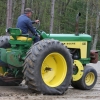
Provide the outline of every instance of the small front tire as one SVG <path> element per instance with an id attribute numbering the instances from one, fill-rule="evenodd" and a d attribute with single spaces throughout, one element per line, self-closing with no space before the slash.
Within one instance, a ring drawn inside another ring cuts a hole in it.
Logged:
<path id="1" fill-rule="evenodd" d="M 84 69 L 84 71 L 83 75 L 81 79 L 77 81 L 73 81 L 71 82 L 71 86 L 77 89 L 85 90 L 89 90 L 93 88 L 95 85 L 97 81 L 97 73 L 95 69 L 90 66 L 85 66 Z"/>

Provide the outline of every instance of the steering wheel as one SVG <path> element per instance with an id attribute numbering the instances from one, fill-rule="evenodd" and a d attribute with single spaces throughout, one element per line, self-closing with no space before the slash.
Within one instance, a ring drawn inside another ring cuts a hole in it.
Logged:
<path id="1" fill-rule="evenodd" d="M 36 29 L 38 30 L 40 26 L 40 20 L 37 24 L 36 22 Z"/>
<path id="2" fill-rule="evenodd" d="M 40 26 L 40 22 L 36 23 L 31 23 L 35 25 L 33 27 L 37 30 L 38 30 Z"/>

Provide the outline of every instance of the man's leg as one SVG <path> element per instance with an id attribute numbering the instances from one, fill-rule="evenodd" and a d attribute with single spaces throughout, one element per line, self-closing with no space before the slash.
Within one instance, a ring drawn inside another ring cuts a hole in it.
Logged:
<path id="1" fill-rule="evenodd" d="M 39 36 L 35 36 L 34 41 L 35 44 L 37 42 L 40 41 L 40 37 Z M 29 34 L 29 37 L 32 38 L 33 36 L 33 34 Z"/>
<path id="2" fill-rule="evenodd" d="M 29 38 L 32 38 L 33 36 L 34 35 L 29 33 Z"/>
<path id="3" fill-rule="evenodd" d="M 37 42 L 40 41 L 40 37 L 39 36 L 35 36 L 34 41 L 35 44 Z"/>

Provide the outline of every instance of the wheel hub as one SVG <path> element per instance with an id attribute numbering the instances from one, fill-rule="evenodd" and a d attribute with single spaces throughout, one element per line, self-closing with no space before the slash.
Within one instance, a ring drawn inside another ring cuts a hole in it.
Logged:
<path id="1" fill-rule="evenodd" d="M 52 68 L 46 67 L 44 71 L 52 71 Z"/>
<path id="2" fill-rule="evenodd" d="M 73 69 L 73 81 L 77 81 L 83 76 L 83 72 L 84 68 L 81 62 L 77 60 L 74 60 Z"/>
<path id="3" fill-rule="evenodd" d="M 88 86 L 92 85 L 95 80 L 95 76 L 94 73 L 91 72 L 87 74 L 85 78 L 85 82 L 87 86 Z"/>

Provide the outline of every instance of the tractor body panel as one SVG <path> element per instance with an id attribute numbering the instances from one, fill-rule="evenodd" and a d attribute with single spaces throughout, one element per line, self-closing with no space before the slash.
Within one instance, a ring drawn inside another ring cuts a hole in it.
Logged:
<path id="1" fill-rule="evenodd" d="M 19 50 L 12 50 L 9 52 L 7 52 L 7 63 L 10 65 L 17 67 L 22 67 L 23 61 L 21 60 L 22 52 Z"/>
<path id="2" fill-rule="evenodd" d="M 24 61 L 25 55 L 26 57 L 26 52 L 28 51 L 32 44 L 32 38 L 30 38 L 27 36 L 22 36 L 21 34 L 21 30 L 17 28 L 9 28 L 9 31 L 11 35 L 10 38 L 9 43 L 11 44 L 11 48 L 6 49 L 2 48 L 0 48 L 0 59 L 1 61 L 14 67 L 22 67 L 22 65 Z"/>
<path id="3" fill-rule="evenodd" d="M 5 63 L 11 65 L 15 67 L 22 67 L 23 62 L 21 58 L 23 53 L 22 52 L 21 50 L 17 50 L 11 49 L 7 50 L 2 48 L 0 48 L 0 60 Z M 24 56 L 25 56 L 25 55 L 24 54 Z"/>
<path id="4" fill-rule="evenodd" d="M 82 64 L 85 64 L 90 63 L 90 55 L 91 41 L 92 39 L 90 35 L 86 34 L 80 34 L 77 36 L 74 34 L 51 34 L 47 36 L 49 37 L 48 38 L 52 39 L 52 38 L 56 40 L 59 40 L 61 42 L 71 50 L 74 50 L 72 51 L 77 50 L 78 51 L 77 55 L 75 54 L 71 54 L 74 56 L 73 59 L 76 60 L 80 60 Z M 74 57 L 76 56 L 78 56 L 78 57 Z"/>
<path id="5" fill-rule="evenodd" d="M 0 48 L 0 49 L 0 60 L 6 63 L 7 61 L 7 55 L 6 52 L 7 54 L 6 49 L 2 48 Z"/>
<path id="6" fill-rule="evenodd" d="M 84 34 L 80 34 L 77 36 L 74 34 L 51 34 L 50 33 L 49 38 L 53 38 L 60 41 L 91 41 L 92 40 L 90 35 Z"/>

